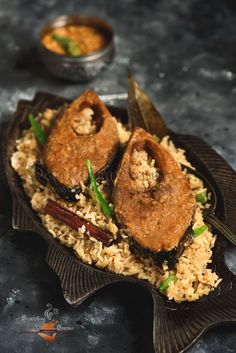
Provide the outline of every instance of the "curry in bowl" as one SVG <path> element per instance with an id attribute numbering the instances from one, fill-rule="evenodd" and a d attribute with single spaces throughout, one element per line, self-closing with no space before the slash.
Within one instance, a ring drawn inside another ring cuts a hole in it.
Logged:
<path id="1" fill-rule="evenodd" d="M 42 37 L 41 41 L 45 48 L 57 54 L 71 56 L 75 57 L 80 56 L 85 56 L 102 49 L 107 45 L 107 39 L 105 34 L 101 29 L 87 25 L 78 24 L 76 25 L 68 25 L 61 27 L 53 29 L 47 33 Z"/>

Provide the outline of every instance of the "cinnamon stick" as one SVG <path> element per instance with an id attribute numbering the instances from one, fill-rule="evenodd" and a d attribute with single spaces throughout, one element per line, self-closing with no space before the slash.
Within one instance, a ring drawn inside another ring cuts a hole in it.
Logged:
<path id="1" fill-rule="evenodd" d="M 102 230 L 90 222 L 83 219 L 74 213 L 60 205 L 60 204 L 50 199 L 48 199 L 46 205 L 44 209 L 45 213 L 50 215 L 54 218 L 60 221 L 61 221 L 73 229 L 76 230 L 84 225 L 86 229 L 90 236 L 102 242 L 105 246 L 109 246 L 112 239 L 110 234 Z"/>

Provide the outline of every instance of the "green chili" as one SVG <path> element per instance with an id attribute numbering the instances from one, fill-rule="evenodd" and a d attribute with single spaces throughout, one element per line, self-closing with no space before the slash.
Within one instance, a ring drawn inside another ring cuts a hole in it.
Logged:
<path id="1" fill-rule="evenodd" d="M 36 118 L 31 112 L 28 117 L 30 123 L 33 129 L 36 139 L 43 145 L 45 143 L 46 139 L 46 135 L 41 126 L 39 122 Z"/>
<path id="2" fill-rule="evenodd" d="M 196 228 L 193 230 L 194 234 L 194 237 L 196 237 L 203 233 L 206 229 L 207 231 L 207 226 L 204 224 L 203 226 Z"/>
<path id="3" fill-rule="evenodd" d="M 176 276 L 172 274 L 168 276 L 161 284 L 159 288 L 160 293 L 162 293 L 168 288 L 171 281 L 176 281 L 178 279 L 177 276 Z"/>
<path id="4" fill-rule="evenodd" d="M 205 204 L 206 203 L 208 199 L 207 200 L 207 196 L 205 192 L 202 192 L 196 195 L 196 201 L 202 204 Z"/>
<path id="5" fill-rule="evenodd" d="M 52 39 L 56 41 L 62 46 L 66 53 L 67 54 L 71 56 L 80 56 L 81 53 L 79 45 L 69 38 L 67 37 L 62 36 L 55 34 L 53 34 L 52 37 Z"/>
<path id="6" fill-rule="evenodd" d="M 90 179 L 90 181 L 93 191 L 95 195 L 96 199 L 100 205 L 102 209 L 104 214 L 108 217 L 111 216 L 112 212 L 112 210 L 100 192 L 97 185 L 94 175 L 92 167 L 90 160 L 87 160 L 86 163 Z"/>

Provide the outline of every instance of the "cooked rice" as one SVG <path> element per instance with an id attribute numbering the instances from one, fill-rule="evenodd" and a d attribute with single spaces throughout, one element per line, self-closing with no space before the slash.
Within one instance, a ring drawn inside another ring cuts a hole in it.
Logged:
<path id="1" fill-rule="evenodd" d="M 117 121 L 117 126 L 119 139 L 121 144 L 123 144 L 127 142 L 128 141 L 131 134 L 131 132 L 119 121 Z"/>
<path id="2" fill-rule="evenodd" d="M 155 166 L 155 160 L 149 155 L 147 151 L 143 150 L 138 150 L 134 148 L 134 149 L 131 155 L 130 172 L 131 176 L 134 180 L 136 185 L 141 189 L 153 188 L 156 185 L 159 173 L 158 174 L 158 170 Z"/>
<path id="3" fill-rule="evenodd" d="M 173 142 L 174 141 L 171 141 L 169 136 L 165 136 L 160 142 L 160 143 L 172 156 L 179 165 L 181 164 L 194 169 L 189 161 L 186 159 L 185 152 L 184 150 L 180 148 L 176 148 Z"/>
<path id="4" fill-rule="evenodd" d="M 193 301 L 205 294 L 208 293 L 220 283 L 221 279 L 210 269 L 206 266 L 211 263 L 212 249 L 215 243 L 216 237 L 213 237 L 211 232 L 207 229 L 200 235 L 194 238 L 193 242 L 189 244 L 186 244 L 186 247 L 176 266 L 175 274 L 178 279 L 176 282 L 171 282 L 167 290 L 167 295 L 169 299 L 175 299 L 175 301 L 180 302 L 186 300 Z M 201 226 L 204 224 L 201 211 L 199 208 L 195 211 L 193 229 Z M 167 270 L 166 277 L 169 274 Z"/>
<path id="5" fill-rule="evenodd" d="M 93 118 L 94 114 L 94 112 L 91 108 L 87 107 L 78 112 L 75 116 L 73 120 L 73 128 L 77 134 L 86 135 L 92 134 L 96 133 L 96 128 L 97 130 L 96 123 Z"/>
<path id="6" fill-rule="evenodd" d="M 160 268 L 154 263 L 153 259 L 139 256 L 131 251 L 127 237 L 111 218 L 107 219 L 102 212 L 98 204 L 86 192 L 86 187 L 82 185 L 83 192 L 77 195 L 77 200 L 74 204 L 64 201 L 55 193 L 49 184 L 44 186 L 37 181 L 35 177 L 33 165 L 40 156 L 38 146 L 32 128 L 23 131 L 21 138 L 16 141 L 16 152 L 12 155 L 11 162 L 12 166 L 20 176 L 25 190 L 31 200 L 32 208 L 37 211 L 44 225 L 53 236 L 66 246 L 71 247 L 79 258 L 83 261 L 122 275 L 133 275 L 142 280 L 146 280 L 158 288 L 163 280 L 171 273 L 175 274 L 178 279 L 171 282 L 165 293 L 169 299 L 173 299 L 177 302 L 196 300 L 216 288 L 221 280 L 217 274 L 206 266 L 211 263 L 212 250 L 216 238 L 208 229 L 185 245 L 185 249 L 177 264 L 175 270 L 169 270 L 166 261 Z M 85 227 L 81 227 L 76 231 L 42 212 L 44 206 L 48 198 L 55 200 L 80 216 L 105 230 L 109 230 L 116 239 L 119 234 L 122 240 L 117 244 L 106 247 L 99 241 L 88 236 Z M 160 142 L 169 152 L 178 163 L 191 167 L 191 165 L 186 159 L 184 150 L 175 147 L 169 137 L 164 137 Z M 192 174 L 187 173 L 191 188 L 195 196 L 200 192 L 206 192 L 202 181 Z M 208 206 L 196 202 L 193 229 L 203 225 L 203 208 Z M 56 111 L 48 110 L 40 115 L 42 125 L 47 131 L 51 120 L 55 116 Z M 129 139 L 130 133 L 121 123 L 117 122 L 120 143 L 125 143 Z M 150 167 L 150 173 L 154 178 L 158 178 L 158 171 L 154 172 L 155 166 L 154 162 L 142 154 L 143 162 Z M 111 196 L 106 193 L 106 182 L 101 182 L 99 187 L 109 202 Z"/>

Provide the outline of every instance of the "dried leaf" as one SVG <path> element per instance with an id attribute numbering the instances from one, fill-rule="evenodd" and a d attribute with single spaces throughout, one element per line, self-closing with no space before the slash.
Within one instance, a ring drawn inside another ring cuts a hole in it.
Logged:
<path id="1" fill-rule="evenodd" d="M 168 130 L 164 120 L 152 102 L 149 98 L 143 91 L 138 84 L 133 78 L 131 74 L 129 74 L 128 79 L 129 83 L 128 92 L 128 112 L 130 123 L 132 129 L 138 126 L 143 128 L 152 134 L 154 134 L 161 138 L 168 134 Z"/>

